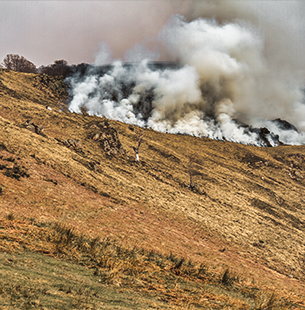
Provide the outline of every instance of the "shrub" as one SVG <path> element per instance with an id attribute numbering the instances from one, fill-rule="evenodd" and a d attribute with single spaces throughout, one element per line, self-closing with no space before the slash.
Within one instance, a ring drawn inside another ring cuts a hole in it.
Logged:
<path id="1" fill-rule="evenodd" d="M 235 273 L 232 273 L 229 268 L 226 268 L 224 272 L 221 277 L 220 282 L 222 285 L 229 286 L 233 284 L 234 282 L 238 282 L 238 279 Z"/>
<path id="2" fill-rule="evenodd" d="M 11 221 L 15 220 L 15 217 L 13 213 L 8 213 L 10 214 L 6 215 L 6 219 Z"/>

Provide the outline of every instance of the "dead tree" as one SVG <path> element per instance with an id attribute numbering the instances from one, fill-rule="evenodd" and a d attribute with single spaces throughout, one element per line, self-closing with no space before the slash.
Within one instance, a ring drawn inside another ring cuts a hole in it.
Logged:
<path id="1" fill-rule="evenodd" d="M 189 156 L 188 172 L 189 176 L 189 188 L 192 190 L 196 190 L 197 185 L 194 182 L 194 180 L 196 176 L 200 176 L 201 174 L 194 166 L 196 158 L 195 155 L 193 155 Z"/>
<path id="2" fill-rule="evenodd" d="M 138 137 L 138 143 L 137 147 L 132 147 L 135 153 L 135 161 L 138 162 L 139 162 L 139 149 L 142 142 L 143 141 L 144 133 L 137 133 Z"/>

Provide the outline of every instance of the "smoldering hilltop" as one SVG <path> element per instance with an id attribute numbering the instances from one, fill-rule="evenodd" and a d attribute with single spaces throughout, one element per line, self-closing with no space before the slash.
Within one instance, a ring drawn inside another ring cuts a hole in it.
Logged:
<path id="1" fill-rule="evenodd" d="M 81 107 L 86 107 L 88 113 L 102 116 L 140 126 L 144 126 L 163 132 L 187 134 L 262 146 L 275 146 L 282 142 L 288 144 L 304 144 L 305 116 L 302 87 L 298 81 L 273 69 L 264 55 L 264 41 L 258 29 L 251 24 L 242 20 L 231 22 L 219 23 L 214 19 L 198 18 L 189 22 L 182 15 L 175 15 L 159 34 L 158 39 L 165 47 L 174 63 L 159 63 L 153 62 L 155 54 L 143 48 L 136 48 L 138 62 L 127 63 L 117 60 L 105 66 L 98 65 L 110 60 L 109 52 L 104 44 L 95 64 L 86 68 L 81 72 L 77 72 L 67 80 L 71 86 L 71 94 L 70 111 L 80 112 Z"/>

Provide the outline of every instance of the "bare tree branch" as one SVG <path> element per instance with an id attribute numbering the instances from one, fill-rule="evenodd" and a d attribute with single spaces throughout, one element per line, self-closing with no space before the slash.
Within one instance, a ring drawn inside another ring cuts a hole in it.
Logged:
<path id="1" fill-rule="evenodd" d="M 140 146 L 143 141 L 144 135 L 144 133 L 137 133 L 138 137 L 138 143 L 137 147 L 132 147 L 135 153 L 135 161 L 138 162 L 139 162 L 139 150 Z"/>
<path id="2" fill-rule="evenodd" d="M 196 176 L 200 176 L 201 174 L 194 166 L 195 162 L 196 164 L 196 159 L 195 155 L 190 155 L 192 156 L 189 156 L 188 170 L 189 178 L 189 187 L 192 189 L 194 189 L 196 185 L 194 182 L 195 175 Z"/>

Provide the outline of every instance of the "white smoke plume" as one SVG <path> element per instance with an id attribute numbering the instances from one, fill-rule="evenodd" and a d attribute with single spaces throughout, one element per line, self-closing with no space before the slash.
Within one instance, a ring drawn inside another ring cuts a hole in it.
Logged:
<path id="1" fill-rule="evenodd" d="M 234 14 L 244 16 L 239 8 L 229 19 L 219 11 L 219 20 L 199 17 L 188 22 L 182 15 L 173 16 L 160 33 L 158 39 L 163 43 L 171 57 L 179 65 L 160 68 L 152 65 L 148 60 L 156 60 L 156 54 L 137 44 L 134 50 L 126 53 L 128 61 L 138 61 L 129 66 L 120 61 L 114 61 L 105 72 L 100 68 L 91 69 L 86 76 L 75 76 L 70 79 L 72 91 L 71 111 L 79 112 L 84 105 L 90 113 L 141 126 L 146 126 L 162 132 L 190 134 L 256 145 L 277 145 L 279 140 L 288 144 L 305 144 L 305 107 L 300 83 L 291 73 L 291 67 L 278 69 L 267 57 L 265 45 L 254 15 L 248 14 L 247 19 L 236 19 Z M 105 60 L 110 58 L 106 45 L 102 45 L 102 56 L 97 56 L 96 65 L 105 64 Z M 294 125 L 283 123 L 278 119 L 286 120 Z M 205 7 L 213 11 L 215 4 Z M 262 126 L 270 130 L 259 130 Z M 206 14 L 211 15 L 207 9 Z M 228 1 L 222 1 L 223 5 Z"/>
<path id="2" fill-rule="evenodd" d="M 127 50 L 124 55 L 125 61 L 130 62 L 139 62 L 145 60 L 153 61 L 157 61 L 159 59 L 160 55 L 159 51 L 155 49 L 156 50 L 151 50 L 142 44 L 136 44 L 133 49 Z"/>
<path id="3" fill-rule="evenodd" d="M 111 51 L 106 42 L 102 42 L 99 47 L 99 49 L 98 53 L 95 54 L 95 58 L 94 65 L 96 66 L 100 66 L 105 65 L 111 62 L 112 60 L 112 55 Z"/>

